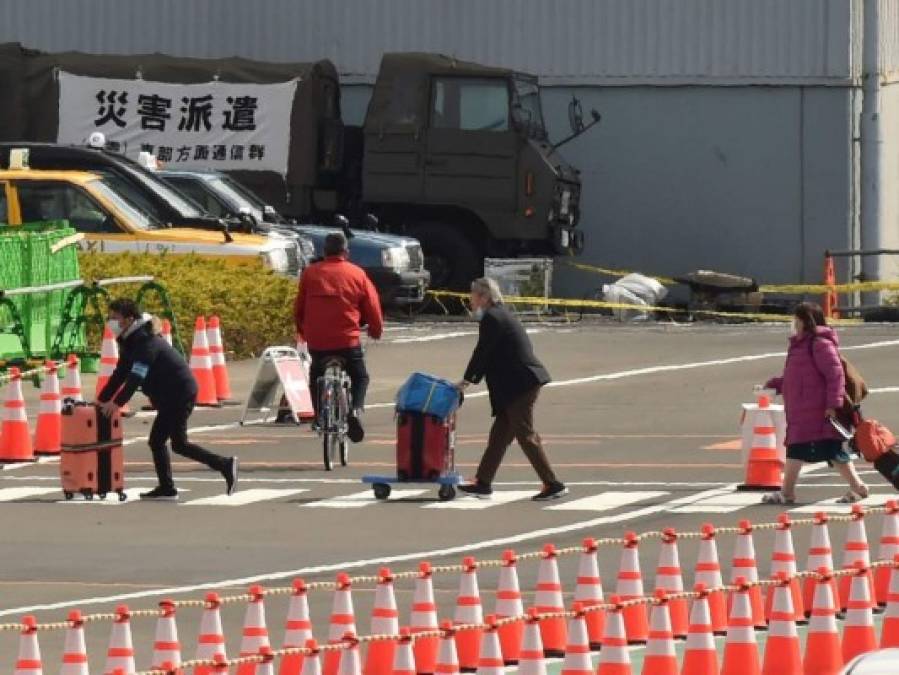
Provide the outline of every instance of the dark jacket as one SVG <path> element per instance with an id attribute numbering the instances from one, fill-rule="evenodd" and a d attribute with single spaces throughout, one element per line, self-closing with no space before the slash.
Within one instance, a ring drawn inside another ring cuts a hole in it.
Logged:
<path id="1" fill-rule="evenodd" d="M 477 383 L 485 377 L 494 416 L 526 392 L 551 381 L 549 373 L 534 354 L 532 345 L 522 325 L 505 307 L 500 305 L 487 308 L 480 322 L 478 342 L 464 375 L 465 381 Z"/>
<path id="2" fill-rule="evenodd" d="M 121 406 L 128 402 L 139 387 L 157 408 L 182 405 L 196 400 L 198 389 L 193 374 L 183 357 L 161 337 L 154 334 L 151 323 L 146 322 L 129 334 L 117 339 L 120 354 L 118 363 L 110 379 L 96 399 L 102 403 L 115 397 L 115 402 Z"/>

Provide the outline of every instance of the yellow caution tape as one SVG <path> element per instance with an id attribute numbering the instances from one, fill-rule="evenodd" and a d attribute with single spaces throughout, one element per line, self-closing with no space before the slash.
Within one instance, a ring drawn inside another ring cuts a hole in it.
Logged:
<path id="1" fill-rule="evenodd" d="M 580 263 L 576 263 L 569 261 L 565 261 L 565 264 L 580 270 L 613 277 L 623 277 L 634 273 L 633 271 L 618 269 L 606 268 Z M 654 279 L 663 284 L 673 284 L 678 283 L 672 278 L 650 275 L 642 275 Z"/>

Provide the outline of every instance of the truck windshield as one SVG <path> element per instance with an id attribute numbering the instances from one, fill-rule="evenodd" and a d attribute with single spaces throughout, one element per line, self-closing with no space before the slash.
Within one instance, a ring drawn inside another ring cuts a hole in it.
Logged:
<path id="1" fill-rule="evenodd" d="M 263 206 L 254 203 L 249 199 L 240 191 L 235 189 L 227 179 L 219 178 L 214 178 L 207 181 L 211 189 L 222 197 L 226 201 L 238 212 L 244 209 L 248 210 L 260 223 L 264 220 Z"/>
<path id="2" fill-rule="evenodd" d="M 91 180 L 87 185 L 89 190 L 108 202 L 114 205 L 120 216 L 126 218 L 135 229 L 144 230 L 160 228 L 161 224 L 150 215 L 142 211 L 115 189 L 103 179 Z"/>
<path id="3" fill-rule="evenodd" d="M 518 75 L 514 78 L 515 100 L 514 98 L 515 115 L 518 119 L 521 129 L 530 137 L 543 141 L 547 136 L 542 111 L 540 92 L 536 78 Z"/>

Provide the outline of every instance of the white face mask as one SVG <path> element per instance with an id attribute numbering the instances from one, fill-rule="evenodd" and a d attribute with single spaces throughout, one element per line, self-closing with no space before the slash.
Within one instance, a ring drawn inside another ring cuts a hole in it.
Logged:
<path id="1" fill-rule="evenodd" d="M 484 315 L 484 308 L 482 307 L 478 307 L 472 313 L 472 315 L 476 321 L 481 321 Z"/>
<path id="2" fill-rule="evenodd" d="M 107 321 L 107 326 L 117 339 L 122 333 L 122 329 L 119 321 L 117 320 L 111 319 Z"/>

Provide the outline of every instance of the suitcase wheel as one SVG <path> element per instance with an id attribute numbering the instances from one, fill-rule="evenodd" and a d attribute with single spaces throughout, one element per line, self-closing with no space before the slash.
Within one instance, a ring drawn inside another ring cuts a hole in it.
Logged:
<path id="1" fill-rule="evenodd" d="M 107 493 L 106 492 L 102 492 L 98 493 L 99 500 L 105 500 L 107 495 Z"/>
<path id="2" fill-rule="evenodd" d="M 82 494 L 86 500 L 93 500 L 93 492 L 90 490 L 84 490 L 83 489 Z"/>
<path id="3" fill-rule="evenodd" d="M 438 496 L 441 501 L 450 501 L 454 499 L 456 495 L 456 489 L 451 485 L 442 485 L 438 491 Z"/>
<path id="4" fill-rule="evenodd" d="M 119 491 L 118 494 L 119 501 L 125 501 L 127 498 L 127 494 L 123 491 Z"/>
<path id="5" fill-rule="evenodd" d="M 389 484 L 381 483 L 374 483 L 373 488 L 374 496 L 379 500 L 387 500 L 391 492 L 391 487 Z"/>
<path id="6" fill-rule="evenodd" d="M 64 491 L 64 495 L 66 500 L 72 500 L 74 496 L 74 493 L 70 491 Z"/>

